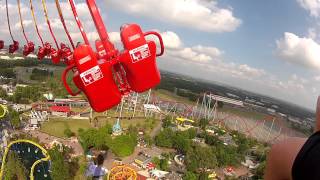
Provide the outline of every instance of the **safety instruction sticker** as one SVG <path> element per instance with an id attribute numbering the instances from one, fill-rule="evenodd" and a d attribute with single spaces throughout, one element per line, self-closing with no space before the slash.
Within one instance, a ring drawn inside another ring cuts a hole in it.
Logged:
<path id="1" fill-rule="evenodd" d="M 147 58 L 151 56 L 150 50 L 149 49 L 148 44 L 144 44 L 146 45 L 143 45 L 137 48 L 130 50 L 129 53 L 131 57 L 133 63 L 135 63 Z"/>
<path id="2" fill-rule="evenodd" d="M 85 86 L 87 86 L 97 81 L 102 78 L 103 78 L 103 75 L 99 66 L 98 65 L 80 74 L 80 77 Z"/>

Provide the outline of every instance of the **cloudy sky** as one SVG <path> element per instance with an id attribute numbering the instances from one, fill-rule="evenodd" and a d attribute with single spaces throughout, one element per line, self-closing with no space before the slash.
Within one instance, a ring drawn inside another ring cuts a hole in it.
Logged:
<path id="1" fill-rule="evenodd" d="M 162 34 L 166 45 L 166 53 L 164 57 L 158 59 L 158 64 L 162 69 L 185 74 L 199 78 L 219 82 L 285 100 L 308 108 L 313 109 L 320 91 L 320 0 L 270 0 L 266 1 L 248 0 L 96 0 L 113 41 L 119 45 L 119 29 L 122 24 L 134 22 L 140 24 L 144 30 L 156 30 Z M 92 42 L 98 37 L 84 0 L 76 0 L 78 13 L 84 24 L 84 28 Z M 48 11 L 54 31 L 59 41 L 68 42 L 56 10 L 54 0 L 47 0 Z M 81 36 L 74 20 L 67 0 L 60 0 L 64 15 L 70 32 L 74 41 L 82 41 Z M 29 7 L 29 1 L 25 0 L 22 5 L 22 11 L 27 34 L 35 43 L 40 44 L 34 28 Z M 16 1 L 14 0 L 9 3 L 10 14 L 14 37 L 24 43 L 18 16 Z M 44 17 L 40 0 L 34 0 L 35 10 L 41 33 L 46 41 L 52 42 Z M 4 0 L 0 0 L 0 11 L 0 37 L 8 43 L 10 42 L 6 21 Z"/>

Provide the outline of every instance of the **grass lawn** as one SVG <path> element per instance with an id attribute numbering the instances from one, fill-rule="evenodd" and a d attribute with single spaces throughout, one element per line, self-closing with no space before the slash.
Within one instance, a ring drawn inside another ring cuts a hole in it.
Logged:
<path id="1" fill-rule="evenodd" d="M 161 120 L 151 119 L 139 118 L 135 118 L 130 120 L 128 119 L 124 119 L 120 120 L 121 127 L 125 129 L 129 127 L 130 125 L 138 127 L 139 129 L 143 129 L 146 133 L 150 133 L 154 127 L 156 127 L 160 121 Z M 113 119 L 102 118 L 98 118 L 98 126 L 100 126 L 100 127 L 108 123 L 112 125 L 116 122 L 116 119 L 112 118 Z"/>
<path id="2" fill-rule="evenodd" d="M 153 90 L 153 94 L 154 92 L 158 98 L 159 97 L 161 99 L 169 101 L 175 101 L 183 103 L 190 105 L 195 105 L 196 103 L 197 102 L 193 102 L 184 97 L 178 96 L 171 92 L 166 90 L 160 89 L 158 90 Z"/>
<path id="3" fill-rule="evenodd" d="M 86 129 L 87 129 L 91 127 L 89 120 L 76 120 L 64 118 L 57 118 L 53 119 L 50 119 L 50 121 L 43 124 L 42 123 L 41 130 L 41 131 L 54 136 L 61 137 L 65 137 L 64 132 L 64 130 L 68 128 L 68 126 L 71 130 L 73 132 L 77 134 L 79 128 Z"/>
<path id="4" fill-rule="evenodd" d="M 222 107 L 224 108 L 217 110 L 219 111 L 230 113 L 238 116 L 246 118 L 250 118 L 258 120 L 262 120 L 267 118 L 268 115 L 261 113 L 252 111 L 248 111 L 234 108 L 228 107 Z"/>
<path id="5" fill-rule="evenodd" d="M 89 120 L 83 120 L 63 118 L 53 118 L 46 122 L 42 125 L 40 130 L 45 133 L 58 137 L 66 137 L 64 134 L 64 130 L 68 128 L 77 135 L 79 127 L 85 130 L 94 127 L 90 124 Z M 130 120 L 128 119 L 123 119 L 120 121 L 122 128 L 126 129 L 127 128 L 131 125 L 135 126 L 139 128 L 145 130 L 146 133 L 150 133 L 154 127 L 156 127 L 160 122 L 160 120 L 152 119 L 139 118 L 135 118 Z M 116 122 L 116 118 L 111 118 L 109 119 L 105 117 L 99 117 L 98 120 L 97 127 L 101 127 L 108 123 L 112 125 Z"/>

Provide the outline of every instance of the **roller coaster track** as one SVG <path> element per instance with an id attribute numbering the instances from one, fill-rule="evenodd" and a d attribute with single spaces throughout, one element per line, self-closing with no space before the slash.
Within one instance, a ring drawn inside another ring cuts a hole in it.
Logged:
<path id="1" fill-rule="evenodd" d="M 0 119 L 4 118 L 8 112 L 8 110 L 6 106 L 1 104 L 0 103 L 0 107 L 3 111 L 2 115 L 1 113 L 0 115 Z"/>

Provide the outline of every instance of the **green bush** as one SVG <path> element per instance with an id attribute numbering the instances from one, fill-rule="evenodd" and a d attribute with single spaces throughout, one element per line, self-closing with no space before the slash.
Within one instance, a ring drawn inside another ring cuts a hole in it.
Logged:
<path id="1" fill-rule="evenodd" d="M 69 129 L 71 128 L 68 128 L 64 130 L 64 135 L 69 138 L 75 135 L 75 133 L 74 133 Z"/>
<path id="2" fill-rule="evenodd" d="M 198 178 L 196 174 L 192 172 L 188 171 L 187 171 L 183 178 L 183 180 L 197 180 Z"/>

